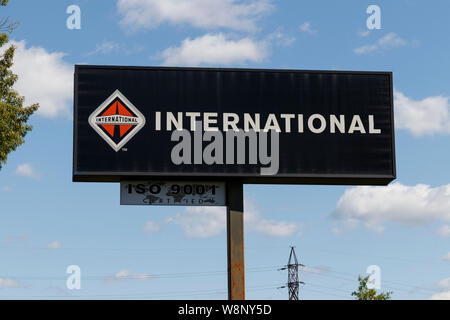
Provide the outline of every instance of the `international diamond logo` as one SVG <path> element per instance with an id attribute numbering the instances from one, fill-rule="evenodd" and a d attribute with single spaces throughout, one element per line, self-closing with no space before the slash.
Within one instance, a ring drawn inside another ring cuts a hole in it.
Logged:
<path id="1" fill-rule="evenodd" d="M 89 123 L 94 130 L 117 152 L 145 125 L 145 118 L 139 110 L 117 89 L 113 94 L 102 103 L 89 117 Z"/>

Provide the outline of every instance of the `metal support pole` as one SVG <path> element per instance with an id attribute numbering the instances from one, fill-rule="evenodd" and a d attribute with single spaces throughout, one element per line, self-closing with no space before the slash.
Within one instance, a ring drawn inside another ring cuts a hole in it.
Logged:
<path id="1" fill-rule="evenodd" d="M 245 284 L 244 261 L 244 220 L 243 216 L 244 212 L 243 203 L 243 184 L 241 183 L 231 182 L 233 183 L 227 183 L 226 189 L 227 213 L 227 258 L 228 280 L 228 300 L 245 300 Z"/>

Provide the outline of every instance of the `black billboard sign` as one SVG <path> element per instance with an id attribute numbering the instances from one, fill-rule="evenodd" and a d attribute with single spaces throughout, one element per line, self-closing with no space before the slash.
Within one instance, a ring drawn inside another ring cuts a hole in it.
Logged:
<path id="1" fill-rule="evenodd" d="M 77 65 L 75 69 L 73 180 L 109 182 L 142 179 L 174 179 L 238 181 L 244 183 L 345 184 L 363 184 L 384 185 L 395 179 L 395 162 L 392 72 L 360 72 L 194 68 L 87 66 Z"/>

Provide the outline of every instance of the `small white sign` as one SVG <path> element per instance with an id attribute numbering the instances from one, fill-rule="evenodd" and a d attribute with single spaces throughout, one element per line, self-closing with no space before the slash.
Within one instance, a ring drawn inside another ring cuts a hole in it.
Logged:
<path id="1" fill-rule="evenodd" d="M 120 205 L 155 205 L 190 206 L 225 206 L 225 182 L 199 182 L 155 181 L 122 181 L 120 184 Z"/>

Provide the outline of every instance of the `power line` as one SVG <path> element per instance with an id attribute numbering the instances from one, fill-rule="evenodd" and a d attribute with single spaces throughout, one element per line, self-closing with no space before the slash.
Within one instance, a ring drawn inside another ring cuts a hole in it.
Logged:
<path id="1" fill-rule="evenodd" d="M 319 293 L 325 295 L 330 295 L 341 298 L 349 299 L 349 297 L 337 294 L 326 292 L 319 290 L 308 288 L 310 287 L 306 287 L 304 288 L 303 289 L 303 290 L 308 291 Z"/>
<path id="2" fill-rule="evenodd" d="M 342 288 L 335 288 L 308 281 L 306 282 L 299 281 L 298 274 L 299 269 L 304 272 L 316 276 L 337 279 L 345 281 L 349 283 L 355 284 L 357 276 L 351 273 L 329 270 L 327 269 L 322 272 L 314 270 L 315 268 L 299 264 L 295 252 L 294 247 L 291 247 L 291 252 L 289 258 L 288 264 L 280 268 L 280 266 L 256 266 L 247 268 L 247 273 L 272 272 L 278 270 L 288 270 L 288 283 L 280 288 L 289 288 L 289 297 L 293 299 L 300 297 L 298 292 L 300 283 L 307 286 L 303 287 L 306 291 L 319 292 L 316 288 L 325 289 L 341 292 L 348 292 Z M 83 280 L 104 280 L 131 280 L 160 279 L 195 278 L 221 276 L 226 274 L 227 270 L 217 270 L 213 271 L 187 272 L 150 274 L 136 274 L 120 276 L 111 275 L 101 276 L 84 276 Z M 428 288 L 412 284 L 407 284 L 395 281 L 383 280 L 383 283 L 389 284 L 385 288 L 389 290 L 409 292 L 414 289 L 424 290 L 435 293 L 440 291 L 436 289 Z M 65 276 L 60 277 L 30 276 L 21 277 L 10 276 L 6 277 L 18 280 L 67 280 Z M 202 293 L 194 291 L 195 295 L 207 294 L 212 292 Z M 111 297 L 122 297 L 123 295 L 111 295 Z M 328 292 L 327 294 L 338 296 L 338 295 Z M 183 295 L 185 292 L 181 292 L 177 295 Z M 50 296 L 59 298 L 61 296 Z M 340 297 L 349 298 L 341 295 Z M 79 296 L 73 296 L 74 299 Z M 254 290 L 249 287 L 250 291 Z M 13 298 L 9 295 L 8 298 Z M 401 286 L 404 288 L 397 288 Z"/>
<path id="3" fill-rule="evenodd" d="M 134 280 L 159 279 L 182 279 L 224 276 L 228 272 L 225 270 L 214 270 L 212 271 L 189 272 L 169 273 L 150 273 L 136 274 L 117 276 L 113 274 L 105 275 L 87 276 L 83 276 L 83 280 L 94 281 L 105 281 Z M 357 282 L 357 275 L 349 273 L 330 270 L 325 270 L 322 272 L 309 269 L 315 267 L 310 267 L 297 263 L 302 271 L 310 275 L 341 280 L 348 282 L 353 284 Z M 440 290 L 413 284 L 407 284 L 397 281 L 383 280 L 384 286 L 387 290 L 391 290 L 409 292 L 412 290 L 421 290 L 433 293 L 441 292 L 439 291 Z M 1 278 L 11 278 L 17 280 L 28 280 L 32 281 L 39 280 L 66 280 L 68 276 L 26 276 L 0 275 Z M 259 273 L 270 272 L 278 270 L 288 270 L 288 264 L 283 267 L 277 266 L 269 266 L 249 267 L 245 270 L 250 274 L 255 273 Z M 291 268 L 295 266 L 296 262 L 292 263 L 290 261 Z M 292 281 L 295 287 L 295 279 Z M 300 280 L 298 284 L 303 284 Z M 312 283 L 308 283 L 308 285 L 313 285 Z M 282 287 L 286 289 L 286 285 Z"/>
<path id="4" fill-rule="evenodd" d="M 211 295 L 214 294 L 227 294 L 227 289 L 221 288 L 219 289 L 193 290 L 187 291 L 175 291 L 159 293 L 137 293 L 115 294 L 102 294 L 80 295 L 69 295 L 65 296 L 61 295 L 48 295 L 8 296 L 0 296 L 0 298 L 61 298 L 61 299 L 65 298 L 69 299 L 78 298 L 99 298 L 103 297 L 118 298 L 128 298 L 139 297 L 143 298 L 147 297 L 156 298 L 161 298 L 183 296 Z M 272 290 L 276 289 L 276 285 L 272 284 L 266 284 L 264 285 L 252 286 L 248 287 L 248 291 L 255 291 Z"/>
<path id="5" fill-rule="evenodd" d="M 187 248 L 174 247 L 161 249 L 159 248 L 139 249 L 127 248 L 96 248 L 88 247 L 90 248 L 76 247 L 62 247 L 57 249 L 59 251 L 81 251 L 90 252 L 94 254 L 99 254 L 99 252 L 106 253 L 113 253 L 130 255 L 130 253 L 155 252 L 179 251 L 184 252 Z M 315 253 L 320 253 L 328 255 L 332 254 L 339 255 L 343 255 L 359 257 L 366 257 L 377 258 L 387 260 L 393 260 L 405 263 L 425 264 L 434 264 L 442 266 L 448 265 L 448 262 L 440 261 L 431 261 L 427 256 L 426 262 L 423 260 L 400 257 L 399 256 L 391 257 L 353 252 L 345 252 L 321 250 L 315 250 Z M 41 247 L 36 247 L 20 246 L 12 244 L 8 246 L 0 246 L 0 249 L 5 250 L 11 249 L 16 250 L 20 249 L 25 250 L 38 250 L 54 252 L 55 249 L 51 249 L 45 246 Z M 285 248 L 285 246 L 265 246 L 264 249 L 257 247 L 245 247 L 245 250 L 254 250 L 258 251 L 261 250 Z M 221 250 L 225 251 L 226 247 L 203 247 L 195 249 L 201 249 L 201 251 L 210 250 L 216 251 Z"/>
<path id="6" fill-rule="evenodd" d="M 435 293 L 440 291 L 436 289 L 429 288 L 418 286 L 419 285 L 407 284 L 387 280 L 383 280 L 383 283 L 388 283 L 384 287 L 389 290 L 409 292 L 413 289 L 418 289 Z M 357 275 L 352 274 L 348 273 L 329 270 L 325 271 L 328 273 L 333 273 L 331 274 L 319 273 L 306 269 L 302 269 L 302 271 L 310 274 L 322 277 L 326 277 L 356 283 Z M 409 290 L 392 286 L 392 284 L 410 288 Z M 340 275 L 350 276 L 353 278 L 344 277 Z M 333 274 L 338 274 L 338 276 L 334 275 Z"/>
<path id="7" fill-rule="evenodd" d="M 83 276 L 83 280 L 138 280 L 153 279 L 176 278 L 194 278 L 199 277 L 220 276 L 228 274 L 226 270 L 218 270 L 214 271 L 186 272 L 181 273 L 177 273 L 145 274 L 138 274 L 122 275 L 118 276 L 114 275 L 92 276 Z M 2 278 L 12 278 L 18 280 L 66 280 L 68 276 L 23 276 L 3 275 Z M 279 266 L 263 266 L 259 267 L 250 267 L 246 269 L 246 272 L 251 273 L 269 272 L 278 270 Z"/>

